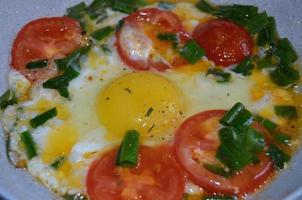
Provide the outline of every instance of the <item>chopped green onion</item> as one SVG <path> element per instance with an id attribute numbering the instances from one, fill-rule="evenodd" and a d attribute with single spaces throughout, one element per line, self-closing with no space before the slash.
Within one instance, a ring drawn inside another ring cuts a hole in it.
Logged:
<path id="1" fill-rule="evenodd" d="M 88 200 L 88 197 L 87 199 L 86 195 L 79 193 L 73 195 L 65 194 L 63 197 L 63 199 L 66 200 Z"/>
<path id="2" fill-rule="evenodd" d="M 204 49 L 201 48 L 195 40 L 190 40 L 190 41 L 186 43 L 184 47 L 180 50 L 180 55 L 186 59 L 190 64 L 194 64 L 198 62 L 204 55 L 205 53 Z"/>
<path id="3" fill-rule="evenodd" d="M 139 133 L 135 130 L 129 130 L 125 135 L 119 150 L 117 157 L 116 165 L 126 167 L 134 167 L 137 165 L 139 153 Z"/>
<path id="4" fill-rule="evenodd" d="M 251 34 L 255 34 L 264 29 L 269 23 L 268 16 L 266 12 L 264 12 L 257 15 L 256 15 L 250 19 L 249 19 L 245 25 Z"/>
<path id="5" fill-rule="evenodd" d="M 101 50 L 105 53 L 110 53 L 111 51 L 109 47 L 107 46 L 109 45 L 103 44 L 101 45 L 100 46 Z"/>
<path id="6" fill-rule="evenodd" d="M 175 4 L 166 2 L 159 2 L 158 5 L 158 7 L 162 9 L 169 10 L 173 9 L 175 6 Z"/>
<path id="7" fill-rule="evenodd" d="M 240 103 L 236 103 L 220 120 L 220 122 L 222 125 L 235 127 L 239 128 L 250 125 L 253 121 L 253 116 L 251 112 L 245 109 L 244 105 Z"/>
<path id="8" fill-rule="evenodd" d="M 122 19 L 121 19 L 116 26 L 116 32 L 120 31 L 120 30 L 123 26 L 125 23 L 126 22 Z"/>
<path id="9" fill-rule="evenodd" d="M 20 136 L 21 138 L 21 140 L 25 148 L 28 159 L 31 159 L 37 155 L 37 153 L 34 141 L 31 135 L 28 131 L 24 131 L 26 132 L 22 132 Z"/>
<path id="10" fill-rule="evenodd" d="M 207 71 L 206 76 L 211 75 L 215 78 L 216 82 L 221 83 L 230 82 L 231 76 L 231 74 L 227 72 L 225 72 L 221 69 L 215 68 L 211 69 L 207 69 L 209 70 Z"/>
<path id="11" fill-rule="evenodd" d="M 77 4 L 74 6 L 67 9 L 67 15 L 72 18 L 78 20 L 80 20 L 83 16 L 86 11 L 86 7 L 87 8 L 85 3 L 83 2 L 79 2 L 81 3 Z"/>
<path id="12" fill-rule="evenodd" d="M 219 136 L 221 144 L 220 145 L 216 153 L 216 158 L 221 162 L 233 172 L 241 169 L 247 165 L 253 160 L 253 156 L 251 152 L 246 148 L 245 147 L 245 133 L 235 128 L 224 128 L 219 130 Z"/>
<path id="13" fill-rule="evenodd" d="M 279 143 L 282 144 L 287 145 L 291 145 L 291 137 L 279 131 L 277 131 L 274 135 L 274 140 Z"/>
<path id="14" fill-rule="evenodd" d="M 35 69 L 47 67 L 48 63 L 48 60 L 44 59 L 45 60 L 40 60 L 31 62 L 26 65 L 26 69 Z"/>
<path id="15" fill-rule="evenodd" d="M 233 174 L 229 172 L 225 169 L 225 168 L 219 165 L 207 164 L 202 165 L 208 170 L 218 175 L 225 177 L 229 177 Z"/>
<path id="16" fill-rule="evenodd" d="M 258 115 L 254 118 L 260 123 L 261 123 L 262 126 L 270 132 L 274 132 L 278 126 L 278 125 L 271 121 Z"/>
<path id="17" fill-rule="evenodd" d="M 207 196 L 201 199 L 204 200 L 237 200 L 237 198 L 236 197 L 226 196 L 212 195 L 211 196 Z"/>
<path id="18" fill-rule="evenodd" d="M 257 68 L 259 69 L 270 68 L 275 67 L 275 63 L 274 65 L 275 62 L 273 56 L 268 54 L 269 55 L 267 55 L 261 59 L 257 61 Z"/>
<path id="19" fill-rule="evenodd" d="M 233 69 L 231 70 L 239 74 L 243 74 L 241 75 L 246 76 L 251 75 L 252 72 L 251 72 L 254 67 L 254 65 L 252 63 L 252 58 L 250 57 L 248 57 Z"/>
<path id="20" fill-rule="evenodd" d="M 295 106 L 290 106 L 276 105 L 278 106 L 274 106 L 274 108 L 276 115 L 286 118 L 291 119 L 296 119 L 298 116 L 297 110 Z"/>
<path id="21" fill-rule="evenodd" d="M 270 78 L 272 82 L 279 86 L 286 86 L 295 83 L 298 79 L 299 81 L 300 76 L 299 71 L 296 70 L 292 68 L 288 67 L 276 67 L 270 74 Z"/>
<path id="22" fill-rule="evenodd" d="M 13 162 L 10 155 L 11 147 L 11 138 L 9 134 L 6 139 L 5 146 L 7 161 L 8 159 L 9 163 L 13 164 Z"/>
<path id="23" fill-rule="evenodd" d="M 277 43 L 276 49 L 274 53 L 280 60 L 280 62 L 281 66 L 286 67 L 290 66 L 293 63 L 298 59 L 298 55 L 296 51 L 290 41 L 286 38 L 281 38 Z"/>
<path id="24" fill-rule="evenodd" d="M 251 19 L 258 14 L 258 8 L 254 6 L 233 4 L 235 5 L 219 6 L 218 9 L 213 14 L 221 18 L 224 18 L 229 19 L 233 21 L 242 25 L 244 25 Z"/>
<path id="25" fill-rule="evenodd" d="M 266 153 L 266 155 L 270 157 L 274 163 L 275 169 L 279 170 L 284 168 L 285 163 L 289 162 L 291 158 L 291 157 L 284 152 L 274 144 L 271 144 L 268 149 Z"/>
<path id="26" fill-rule="evenodd" d="M 177 35 L 173 33 L 159 33 L 157 36 L 157 38 L 161 40 L 173 42 L 177 43 L 178 41 Z"/>
<path id="27" fill-rule="evenodd" d="M 35 128 L 43 124 L 49 120 L 55 117 L 56 115 L 57 117 L 57 109 L 55 108 L 53 108 L 37 116 L 30 120 L 30 125 L 34 128 Z"/>
<path id="28" fill-rule="evenodd" d="M 104 14 L 105 12 L 106 7 L 110 6 L 112 4 L 112 0 L 95 0 L 88 6 L 87 11 L 88 14 L 91 19 L 96 19 L 100 16 Z"/>
<path id="29" fill-rule="evenodd" d="M 263 151 L 265 146 L 265 140 L 263 134 L 259 133 L 258 131 L 253 128 L 249 127 L 246 131 L 246 141 L 245 148 L 246 148 L 250 151 L 256 153 Z"/>
<path id="30" fill-rule="evenodd" d="M 12 105 L 17 104 L 17 98 L 15 92 L 11 90 L 7 90 L 0 98 L 0 108 L 3 110 L 9 106 Z"/>
<path id="31" fill-rule="evenodd" d="M 61 167 L 66 158 L 65 156 L 62 156 L 58 158 L 51 164 L 50 165 L 51 167 L 57 170 L 58 169 Z"/>
<path id="32" fill-rule="evenodd" d="M 137 10 L 138 7 L 146 5 L 146 2 L 143 0 L 114 0 L 113 2 L 112 9 L 118 11 L 126 13 L 131 13 Z"/>
<path id="33" fill-rule="evenodd" d="M 205 0 L 201 0 L 197 2 L 196 6 L 200 11 L 208 13 L 213 13 L 217 10 L 215 6 L 211 5 L 208 1 Z"/>
<path id="34" fill-rule="evenodd" d="M 68 98 L 69 96 L 69 92 L 67 88 L 67 86 L 65 87 L 61 87 L 57 89 L 59 93 L 62 97 Z"/>
<path id="35" fill-rule="evenodd" d="M 259 33 L 257 39 L 257 44 L 260 46 L 270 45 L 275 44 L 278 37 L 277 27 L 276 26 L 276 22 L 274 18 L 275 17 L 268 17 L 268 23 L 266 27 L 262 30 Z"/>
<path id="36" fill-rule="evenodd" d="M 96 40 L 100 41 L 109 36 L 114 30 L 115 29 L 109 26 L 105 26 L 107 27 L 102 28 L 91 33 L 91 37 Z"/>

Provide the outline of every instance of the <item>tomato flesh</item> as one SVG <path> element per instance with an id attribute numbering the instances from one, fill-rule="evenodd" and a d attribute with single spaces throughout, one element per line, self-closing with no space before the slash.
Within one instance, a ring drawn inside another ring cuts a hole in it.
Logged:
<path id="1" fill-rule="evenodd" d="M 182 197 L 184 189 L 184 176 L 174 157 L 170 147 L 164 146 L 153 148 L 144 146 L 140 146 L 140 154 L 138 166 L 134 168 L 128 168 L 118 167 L 115 165 L 117 150 L 114 150 L 106 153 L 91 165 L 87 177 L 87 189 L 88 195 L 91 200 L 124 200 L 129 199 L 151 200 L 155 199 L 160 200 L 180 200 Z"/>
<path id="2" fill-rule="evenodd" d="M 212 110 L 210 111 L 202 112 L 186 120 L 181 126 L 176 133 L 174 145 L 176 156 L 181 164 L 188 174 L 189 178 L 195 183 L 210 192 L 231 195 L 244 195 L 260 187 L 269 177 L 272 171 L 272 163 L 268 157 L 263 154 L 265 153 L 259 155 L 260 163 L 255 165 L 248 165 L 243 170 L 228 178 L 223 177 L 212 172 L 203 167 L 204 164 L 218 164 L 215 155 L 218 147 L 220 143 L 218 134 L 219 126 L 219 119 L 224 115 L 225 111 L 221 110 Z"/>
<path id="3" fill-rule="evenodd" d="M 218 19 L 214 19 L 209 21 L 205 23 L 201 23 L 197 26 L 193 32 L 193 38 L 196 39 L 200 46 L 204 48 L 207 56 L 209 60 L 213 61 L 216 65 L 220 65 L 225 67 L 242 62 L 246 57 L 252 55 L 253 47 L 254 46 L 252 37 L 244 28 L 229 21 L 225 20 Z"/>
<path id="4" fill-rule="evenodd" d="M 152 68 L 163 71 L 172 67 L 184 64 L 185 62 L 177 53 L 173 51 L 171 42 L 161 41 L 156 37 L 160 33 L 168 33 L 176 34 L 178 37 L 181 45 L 189 39 L 189 35 L 185 32 L 180 20 L 173 12 L 165 11 L 155 8 L 147 8 L 136 12 L 123 19 L 124 23 L 121 29 L 117 33 L 117 40 L 116 44 L 118 52 L 123 62 L 130 67 L 139 70 L 148 70 Z"/>
<path id="5" fill-rule="evenodd" d="M 50 66 L 46 68 L 35 70 L 26 70 L 26 65 L 31 62 L 44 59 L 52 60 L 64 57 L 82 45 L 82 34 L 81 36 L 82 29 L 77 21 L 68 17 L 53 17 L 49 18 L 41 18 L 30 22 L 23 27 L 19 32 L 14 42 L 11 55 L 12 55 L 11 67 L 23 73 L 27 78 L 33 82 L 40 80 L 44 80 L 56 74 L 56 70 L 54 66 Z"/>

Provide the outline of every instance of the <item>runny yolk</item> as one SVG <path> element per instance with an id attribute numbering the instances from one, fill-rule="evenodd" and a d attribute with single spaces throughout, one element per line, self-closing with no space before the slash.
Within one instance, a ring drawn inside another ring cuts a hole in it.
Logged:
<path id="1" fill-rule="evenodd" d="M 119 78 L 114 81 L 100 93 L 97 102 L 97 112 L 99 117 L 100 123 L 106 127 L 109 133 L 106 139 L 118 139 L 122 138 L 126 131 L 134 129 L 138 130 L 143 137 L 153 135 L 160 135 L 167 134 L 169 129 L 178 125 L 178 122 L 181 117 L 181 113 L 183 108 L 183 100 L 182 93 L 168 80 L 158 75 L 153 74 L 151 73 L 141 72 L 128 74 Z"/>

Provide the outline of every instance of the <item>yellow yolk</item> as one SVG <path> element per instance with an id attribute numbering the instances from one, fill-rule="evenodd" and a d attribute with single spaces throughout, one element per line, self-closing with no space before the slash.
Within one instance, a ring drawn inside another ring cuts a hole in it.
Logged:
<path id="1" fill-rule="evenodd" d="M 185 65 L 172 69 L 173 71 L 189 74 L 193 74 L 202 72 L 206 72 L 211 65 L 210 62 L 202 60 L 200 61 L 199 62 L 195 64 L 191 64 Z"/>
<path id="2" fill-rule="evenodd" d="M 181 92 L 168 80 L 158 75 L 150 73 L 132 73 L 121 77 L 112 82 L 104 91 L 100 93 L 97 103 L 97 110 L 101 123 L 109 130 L 108 139 L 115 139 L 122 138 L 125 132 L 132 129 L 135 129 L 139 131 L 143 137 L 158 134 L 166 134 L 169 129 L 177 125 L 180 118 L 183 107 L 183 98 Z"/>

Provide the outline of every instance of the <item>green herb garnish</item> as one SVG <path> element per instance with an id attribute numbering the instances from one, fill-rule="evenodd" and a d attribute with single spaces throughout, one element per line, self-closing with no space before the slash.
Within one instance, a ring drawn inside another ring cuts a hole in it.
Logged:
<path id="1" fill-rule="evenodd" d="M 219 165 L 207 164 L 202 165 L 208 170 L 214 173 L 224 177 L 229 177 L 233 174 L 232 173 L 226 170 L 225 167 Z"/>
<path id="2" fill-rule="evenodd" d="M 276 25 L 276 21 L 275 21 L 274 17 L 268 17 L 268 23 L 264 29 L 259 32 L 257 39 L 257 44 L 260 46 L 270 46 L 276 43 L 277 37 L 278 39 L 278 34 Z"/>
<path id="3" fill-rule="evenodd" d="M 279 170 L 284 168 L 285 163 L 289 162 L 291 158 L 289 155 L 288 155 L 282 150 L 274 144 L 271 144 L 266 152 L 266 155 L 270 157 L 272 160 L 276 169 Z"/>
<path id="4" fill-rule="evenodd" d="M 126 167 L 134 167 L 137 165 L 139 152 L 139 133 L 135 130 L 131 130 L 127 132 L 126 133 L 123 140 L 117 155 L 116 165 Z"/>
<path id="5" fill-rule="evenodd" d="M 225 72 L 221 69 L 215 68 L 211 69 L 213 68 L 209 69 L 208 70 L 206 74 L 206 76 L 211 75 L 215 78 L 216 82 L 221 83 L 223 83 L 230 82 L 231 76 L 231 74 L 227 72 Z"/>
<path id="6" fill-rule="evenodd" d="M 245 25 L 251 34 L 255 34 L 263 30 L 269 23 L 268 16 L 266 12 L 265 12 L 258 14 L 253 17 L 247 21 L 247 23 Z"/>
<path id="7" fill-rule="evenodd" d="M 250 57 L 248 57 L 233 69 L 231 70 L 233 71 L 244 76 L 247 76 L 252 74 L 252 70 L 254 67 L 254 65 L 252 63 L 252 58 Z"/>
<path id="8" fill-rule="evenodd" d="M 205 52 L 203 48 L 201 48 L 195 40 L 190 40 L 190 41 L 186 43 L 184 47 L 181 49 L 180 50 L 180 55 L 187 60 L 190 64 L 194 64 L 198 62 L 205 54 Z"/>
<path id="9" fill-rule="evenodd" d="M 21 141 L 25 148 L 28 159 L 31 159 L 37 155 L 37 152 L 34 141 L 31 134 L 27 131 L 23 132 L 22 132 L 20 136 L 21 137 Z"/>
<path id="10" fill-rule="evenodd" d="M 30 125 L 34 128 L 35 128 L 43 124 L 49 120 L 53 118 L 57 115 L 57 109 L 55 108 L 53 108 L 37 116 L 30 120 Z"/>
<path id="11" fill-rule="evenodd" d="M 276 105 L 275 107 L 274 105 L 274 109 L 277 116 L 278 114 L 278 116 L 290 119 L 296 119 L 298 116 L 297 110 L 295 106 L 288 106 L 280 105 Z"/>
<path id="12" fill-rule="evenodd" d="M 281 66 L 277 67 L 271 72 L 270 73 L 270 78 L 272 82 L 279 86 L 286 86 L 294 83 L 301 78 L 300 77 L 299 71 L 296 70 L 292 68 L 288 67 L 279 67 Z"/>
<path id="13" fill-rule="evenodd" d="M 66 158 L 65 156 L 60 156 L 62 157 L 58 157 L 54 162 L 50 164 L 51 167 L 57 170 L 58 169 L 61 167 Z"/>
<path id="14" fill-rule="evenodd" d="M 91 33 L 91 37 L 96 40 L 99 41 L 100 41 L 109 36 L 114 30 L 115 29 L 109 26 L 105 26 L 107 27 L 102 28 Z"/>
<path id="15" fill-rule="evenodd" d="M 0 98 L 0 108 L 3 110 L 9 106 L 10 105 L 18 104 L 17 103 L 17 98 L 15 92 L 11 90 L 7 90 Z"/>
<path id="16" fill-rule="evenodd" d="M 31 62 L 26 65 L 26 69 L 37 69 L 47 67 L 48 63 L 48 60 L 44 59 L 45 60 L 40 60 Z"/>
<path id="17" fill-rule="evenodd" d="M 274 53 L 280 60 L 280 62 L 281 66 L 286 67 L 290 66 L 293 63 L 298 59 L 298 55 L 296 51 L 290 41 L 286 38 L 281 38 L 277 43 L 276 49 Z"/>

